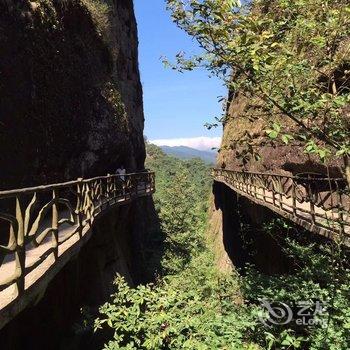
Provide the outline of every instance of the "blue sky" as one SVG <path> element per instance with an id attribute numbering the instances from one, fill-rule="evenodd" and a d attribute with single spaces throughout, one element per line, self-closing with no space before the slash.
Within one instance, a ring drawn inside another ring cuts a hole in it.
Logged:
<path id="1" fill-rule="evenodd" d="M 138 25 L 140 47 L 139 48 L 141 77 L 144 91 L 144 105 L 146 122 L 145 135 L 151 140 L 201 137 L 216 137 L 221 136 L 221 128 L 209 131 L 204 126 L 205 122 L 210 122 L 217 116 L 221 116 L 221 105 L 216 97 L 225 95 L 226 91 L 219 80 L 215 78 L 209 78 L 207 71 L 199 70 L 182 74 L 170 69 L 165 69 L 160 59 L 162 55 L 172 60 L 180 50 L 190 54 L 199 50 L 194 41 L 172 23 L 169 14 L 165 8 L 165 0 L 134 0 L 136 14 Z"/>

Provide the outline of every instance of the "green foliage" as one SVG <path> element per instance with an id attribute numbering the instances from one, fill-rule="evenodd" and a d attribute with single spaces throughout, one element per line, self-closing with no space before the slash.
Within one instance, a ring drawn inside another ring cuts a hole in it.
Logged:
<path id="1" fill-rule="evenodd" d="M 290 342 L 288 349 L 348 349 L 350 345 L 350 330 L 349 326 L 350 320 L 350 271 L 348 263 L 349 254 L 346 249 L 333 243 L 326 244 L 322 243 L 304 244 L 306 232 L 294 232 L 295 228 L 282 220 L 274 220 L 264 225 L 264 231 L 276 239 L 282 233 L 287 236 L 281 247 L 285 255 L 290 258 L 294 267 L 290 273 L 286 274 L 271 276 L 260 273 L 252 265 L 247 265 L 244 270 L 244 278 L 242 279 L 241 290 L 247 303 L 257 304 L 259 300 L 268 300 L 281 303 L 306 302 L 314 303 L 317 299 L 325 303 L 327 312 L 323 315 L 319 316 L 319 320 L 323 318 L 325 325 L 297 326 L 291 324 L 283 326 L 274 326 L 268 330 L 268 343 L 273 347 L 266 347 L 274 349 L 285 348 L 281 345 L 287 342 L 287 336 Z M 266 330 L 259 329 L 255 336 L 262 344 L 264 336 L 266 341 Z"/>
<path id="2" fill-rule="evenodd" d="M 114 338 L 104 348 L 106 349 L 250 349 L 244 330 L 255 325 L 257 321 L 249 312 L 244 312 L 245 306 L 239 306 L 238 280 L 230 275 L 220 274 L 212 264 L 214 259 L 205 244 L 204 233 L 210 185 L 209 168 L 200 160 L 183 161 L 166 155 L 156 146 L 147 144 L 147 166 L 157 172 L 157 191 L 155 198 L 163 232 L 165 234 L 164 253 L 161 260 L 162 266 L 161 276 L 158 276 L 156 283 L 132 288 L 127 285 L 122 277 L 118 277 L 115 282 L 117 291 L 112 297 L 111 301 L 100 308 L 101 317 L 95 323 L 96 330 L 106 326 L 114 330 Z"/>
<path id="3" fill-rule="evenodd" d="M 241 5 L 239 1 L 225 0 L 221 1 L 209 0 L 167 0 L 168 6 L 177 25 L 197 40 L 204 53 L 187 59 L 183 52 L 176 57 L 177 63 L 173 68 L 181 71 L 204 67 L 224 80 L 229 90 L 246 96 L 252 103 L 257 116 L 264 115 L 267 120 L 281 120 L 282 129 L 288 129 L 290 125 L 294 125 L 294 135 L 282 137 L 282 142 L 287 143 L 301 134 L 305 136 L 305 145 L 312 141 L 319 149 L 311 148 L 312 153 L 317 154 L 323 160 L 331 155 L 349 156 L 350 139 L 349 114 L 346 108 L 350 102 L 349 68 L 350 7 L 347 0 L 297 0 L 257 0 Z M 279 136 L 281 129 L 272 128 L 267 133 L 274 141 Z M 310 147 L 306 147 L 305 151 L 309 153 Z"/>
<path id="4" fill-rule="evenodd" d="M 108 329 L 113 333 L 105 346 L 105 350 L 124 349 L 152 350 L 171 349 L 225 349 L 229 350 L 258 349 L 310 349 L 317 350 L 330 349 L 345 350 L 350 347 L 350 272 L 348 264 L 348 254 L 340 246 L 315 243 L 311 245 L 303 243 L 303 238 L 310 233 L 296 232 L 295 228 L 283 220 L 275 220 L 264 224 L 262 231 L 276 238 L 287 236 L 283 243 L 284 254 L 292 261 L 292 271 L 279 275 L 265 275 L 252 265 L 246 265 L 241 276 L 237 272 L 221 273 L 213 264 L 214 258 L 210 247 L 206 245 L 204 236 L 206 204 L 210 184 L 207 167 L 201 161 L 183 161 L 167 156 L 157 146 L 147 145 L 147 166 L 157 171 L 158 177 L 156 200 L 165 239 L 161 261 L 163 269 L 152 284 L 130 287 L 120 275 L 115 281 L 116 291 L 112 296 L 111 300 L 100 308 L 100 316 L 95 322 L 95 330 Z M 319 300 L 327 304 L 327 313 L 323 316 L 326 327 L 320 325 L 298 326 L 291 324 L 268 327 L 259 320 L 266 312 L 259 303 L 261 299 L 284 303 Z M 252 227 L 246 227 L 242 222 L 240 226 L 243 235 Z"/>
<path id="5" fill-rule="evenodd" d="M 200 159 L 196 159 L 184 161 L 164 154 L 162 150 L 156 146 L 151 144 L 147 144 L 147 155 L 146 166 L 157 173 L 157 190 L 154 198 L 157 211 L 160 219 L 162 232 L 165 236 L 164 247 L 163 246 L 164 254 L 161 263 L 163 273 L 174 273 L 182 270 L 194 255 L 201 251 L 203 247 L 203 233 L 205 226 L 205 218 L 207 210 L 207 205 L 211 183 L 209 167 Z"/>
<path id="6" fill-rule="evenodd" d="M 211 261 L 212 257 L 205 254 L 196 257 L 187 268 L 175 276 L 166 277 L 159 285 L 141 286 L 135 289 L 129 287 L 121 277 L 117 277 L 116 284 L 118 291 L 112 297 L 112 302 L 104 305 L 101 309 L 102 318 L 96 322 L 95 327 L 99 328 L 106 324 L 114 330 L 114 339 L 107 344 L 105 349 L 235 349 L 248 349 L 245 339 L 244 330 L 248 327 L 254 327 L 255 322 L 249 314 L 243 312 L 244 307 L 240 307 L 235 303 L 238 284 L 230 276 L 220 275 L 212 266 Z"/>
<path id="7" fill-rule="evenodd" d="M 279 135 L 281 130 L 281 126 L 278 123 L 274 122 L 271 129 L 266 130 L 266 132 L 271 139 L 276 139 Z"/>
<path id="8" fill-rule="evenodd" d="M 113 340 L 106 344 L 105 349 L 266 349 L 348 349 L 350 345 L 350 291 L 349 287 L 350 271 L 346 266 L 348 260 L 345 251 L 334 245 L 326 246 L 321 244 L 305 245 L 288 238 L 284 250 L 294 260 L 295 270 L 289 274 L 270 276 L 258 272 L 253 266 L 247 265 L 242 277 L 235 273 L 227 274 L 220 273 L 212 264 L 213 255 L 207 250 L 202 251 L 182 270 L 173 275 L 167 276 L 153 284 L 130 288 L 120 276 L 116 280 L 117 291 L 112 297 L 112 301 L 100 308 L 101 316 L 95 323 L 95 328 L 99 329 L 106 326 L 114 330 Z M 301 327 L 290 324 L 267 327 L 259 319 L 265 312 L 260 305 L 260 299 L 289 303 L 294 301 L 312 302 L 319 299 L 327 304 L 327 313 L 323 315 L 326 327 L 318 325 Z M 280 220 L 268 223 L 263 230 L 273 235 L 283 229 L 287 232 L 291 231 L 292 227 Z"/>
<path id="9" fill-rule="evenodd" d="M 90 13 L 92 18 L 96 25 L 98 32 L 101 36 L 103 35 L 107 35 L 110 25 L 110 20 L 109 15 L 111 11 L 111 6 L 109 2 L 110 1 L 105 2 L 100 0 L 80 0 L 84 5 Z"/>

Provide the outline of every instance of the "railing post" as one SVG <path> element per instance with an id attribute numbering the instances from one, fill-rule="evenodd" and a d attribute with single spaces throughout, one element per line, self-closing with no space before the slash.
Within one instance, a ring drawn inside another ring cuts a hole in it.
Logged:
<path id="1" fill-rule="evenodd" d="M 315 218 L 315 208 L 313 195 L 311 186 L 311 182 L 309 174 L 308 175 L 307 180 L 308 186 L 307 184 L 308 194 L 308 198 L 310 202 L 310 213 L 312 222 L 314 225 L 316 221 Z"/>
<path id="2" fill-rule="evenodd" d="M 256 199 L 260 199 L 258 197 L 257 182 L 256 178 L 255 176 L 253 181 L 254 185 L 254 195 Z"/>
<path id="3" fill-rule="evenodd" d="M 338 182 L 336 182 L 336 191 L 338 195 L 339 201 L 338 209 L 339 211 L 339 220 L 340 230 L 339 228 L 340 238 L 342 240 L 344 240 L 345 236 L 345 229 L 344 208 L 343 197 L 340 189 L 339 188 Z M 332 188 L 330 188 L 331 190 L 332 192 Z"/>
<path id="4" fill-rule="evenodd" d="M 262 187 L 263 191 L 263 198 L 264 202 L 267 202 L 266 197 L 266 184 L 264 183 L 263 182 L 264 186 Z"/>
<path id="5" fill-rule="evenodd" d="M 18 229 L 17 236 L 17 246 L 15 255 L 16 263 L 16 273 L 18 276 L 16 283 L 17 292 L 19 297 L 24 291 L 25 287 L 25 259 L 26 261 L 25 243 L 24 230 L 22 213 L 19 199 L 17 196 L 16 201 L 16 217 L 18 224 L 17 231 Z M 14 226 L 11 226 L 12 231 Z"/>
<path id="6" fill-rule="evenodd" d="M 296 192 L 296 185 L 294 179 L 292 179 L 292 203 L 293 209 L 292 207 L 293 213 L 294 214 L 292 215 L 297 216 L 297 209 Z"/>
<path id="7" fill-rule="evenodd" d="M 134 181 L 135 195 L 137 196 L 139 195 L 139 191 L 140 177 L 139 175 L 133 175 Z"/>
<path id="8" fill-rule="evenodd" d="M 103 181 L 101 178 L 98 183 L 99 183 L 98 193 L 99 197 L 99 212 L 103 211 L 102 210 L 103 202 L 103 193 L 104 195 L 103 188 Z"/>
<path id="9" fill-rule="evenodd" d="M 312 223 L 315 224 L 316 220 L 315 219 L 315 206 L 312 199 L 311 199 L 310 203 L 310 207 Z"/>
<path id="10" fill-rule="evenodd" d="M 117 190 L 117 179 L 116 175 L 113 175 L 111 179 L 112 181 L 112 191 L 113 195 L 114 203 L 116 203 L 118 195 Z"/>
<path id="11" fill-rule="evenodd" d="M 133 179 L 134 187 L 134 193 L 136 197 L 138 196 L 139 192 L 139 179 L 140 181 L 139 175 L 134 175 L 136 174 L 132 175 Z"/>
<path id="12" fill-rule="evenodd" d="M 279 193 L 279 206 L 282 211 L 283 209 L 283 194 L 284 190 L 282 184 L 281 176 L 278 177 Z"/>
<path id="13" fill-rule="evenodd" d="M 59 243 L 58 230 L 58 213 L 56 199 L 56 190 L 53 190 L 52 195 L 53 202 L 52 209 L 52 242 L 54 250 L 54 254 L 55 260 L 58 258 L 58 247 Z"/>
<path id="14" fill-rule="evenodd" d="M 124 200 L 125 202 L 127 199 L 127 195 L 129 195 L 130 191 L 130 175 L 125 175 L 124 178 L 124 180 L 122 180 L 122 186 L 123 190 Z"/>
<path id="15" fill-rule="evenodd" d="M 151 175 L 150 173 L 151 181 L 151 191 L 154 192 L 155 190 L 155 176 L 153 172 Z"/>
<path id="16" fill-rule="evenodd" d="M 275 190 L 274 180 L 272 175 L 270 176 L 271 180 L 272 187 L 271 190 L 272 196 L 273 206 L 277 207 L 276 206 Z"/>
<path id="17" fill-rule="evenodd" d="M 89 222 L 89 226 L 91 227 L 95 216 L 95 208 L 96 210 L 95 202 L 97 194 L 96 181 L 95 182 L 95 186 L 93 182 L 87 182 L 85 185 L 86 192 L 89 200 L 89 209 L 88 207 L 89 213 L 89 219 L 88 217 Z"/>
<path id="18" fill-rule="evenodd" d="M 106 205 L 109 206 L 110 204 L 111 185 L 110 179 L 110 175 L 108 172 L 106 181 L 106 185 L 105 192 L 106 190 L 105 196 L 107 200 Z"/>
<path id="19" fill-rule="evenodd" d="M 78 178 L 77 181 L 77 201 L 76 214 L 77 218 L 78 226 L 79 237 L 82 238 L 83 234 L 83 210 L 84 205 L 83 188 L 83 178 Z"/>

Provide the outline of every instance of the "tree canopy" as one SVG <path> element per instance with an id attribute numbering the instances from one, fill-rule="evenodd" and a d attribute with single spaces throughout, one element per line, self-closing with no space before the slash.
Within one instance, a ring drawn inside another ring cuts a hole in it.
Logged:
<path id="1" fill-rule="evenodd" d="M 296 139 L 304 144 L 306 152 L 317 155 L 323 161 L 332 156 L 343 158 L 349 181 L 350 131 L 350 6 L 348 0 L 257 0 L 243 4 L 234 0 L 167 0 L 168 7 L 176 24 L 197 40 L 203 52 L 197 56 L 188 57 L 182 52 L 176 56 L 176 63 L 173 67 L 181 71 L 204 67 L 212 73 L 222 78 L 234 97 L 239 93 L 248 97 L 256 110 L 256 114 L 265 116 L 271 123 L 271 127 L 266 130 L 266 136 L 274 140 L 280 140 L 287 144 Z M 293 131 L 286 126 L 294 125 Z"/>

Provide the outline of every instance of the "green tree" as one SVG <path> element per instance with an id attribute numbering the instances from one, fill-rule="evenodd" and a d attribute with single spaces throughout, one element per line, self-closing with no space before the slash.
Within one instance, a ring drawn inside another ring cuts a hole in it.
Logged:
<path id="1" fill-rule="evenodd" d="M 350 121 L 349 114 L 350 92 L 350 6 L 347 0 L 256 0 L 242 5 L 238 0 L 167 0 L 168 7 L 176 24 L 197 40 L 204 53 L 187 58 L 184 53 L 177 54 L 177 64 L 173 67 L 182 71 L 202 67 L 222 78 L 230 91 L 234 94 L 238 92 L 248 97 L 259 115 L 263 114 L 271 120 L 272 127 L 265 132 L 272 139 L 288 143 L 295 139 L 304 143 L 306 152 L 318 155 L 322 161 L 331 156 L 341 157 L 344 161 L 344 170 L 350 184 Z M 291 131 L 288 127 L 291 122 L 296 128 Z"/>
<path id="2" fill-rule="evenodd" d="M 348 252 L 341 246 L 333 243 L 326 245 L 315 243 L 307 244 L 309 235 L 284 220 L 273 220 L 254 228 L 254 234 L 269 234 L 280 243 L 284 253 L 292 260 L 291 272 L 272 276 L 261 273 L 253 266 L 247 264 L 241 276 L 237 272 L 221 273 L 213 263 L 214 259 L 211 246 L 205 240 L 205 216 L 210 185 L 209 168 L 199 160 L 184 161 L 165 155 L 157 146 L 147 145 L 147 166 L 157 171 L 157 187 L 156 200 L 162 227 L 161 235 L 165 237 L 161 260 L 162 269 L 153 284 L 130 287 L 121 276 L 115 280 L 116 290 L 109 302 L 101 306 L 99 319 L 95 322 L 95 329 L 105 328 L 113 332 L 104 349 L 145 349 L 149 350 L 178 349 L 248 349 L 252 350 L 269 349 L 291 350 L 296 349 L 333 349 L 345 350 L 349 348 L 350 335 L 349 280 L 350 276 Z M 299 327 L 295 324 L 277 325 L 270 328 L 258 320 L 266 311 L 260 305 L 261 299 L 279 302 L 292 302 L 321 300 L 327 304 L 327 313 L 321 316 L 327 326 Z M 251 226 L 241 218 L 239 228 L 241 236 L 246 237 Z"/>
<path id="3" fill-rule="evenodd" d="M 181 160 L 171 156 L 166 155 L 159 147 L 151 144 L 147 144 L 147 153 L 146 166 L 157 173 L 157 190 L 154 198 L 161 225 L 161 234 L 164 238 L 162 250 L 163 254 L 161 261 L 162 274 L 174 274 L 183 270 L 193 257 L 203 249 L 203 233 L 205 226 L 208 204 L 209 190 L 211 185 L 210 170 L 208 166 L 201 159 L 187 160 Z"/>

